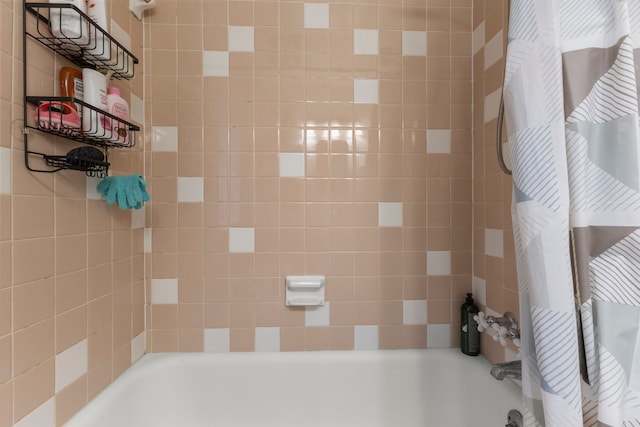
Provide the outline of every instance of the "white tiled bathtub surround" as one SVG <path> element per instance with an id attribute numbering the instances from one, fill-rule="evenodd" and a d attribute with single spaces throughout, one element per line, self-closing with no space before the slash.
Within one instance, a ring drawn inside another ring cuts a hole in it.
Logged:
<path id="1" fill-rule="evenodd" d="M 488 374 L 491 365 L 483 358 L 466 356 L 457 349 L 416 350 L 255 353 L 234 354 L 170 353 L 148 354 L 112 388 L 95 400 L 65 427 L 101 427 L 124 426 L 148 427 L 209 426 L 212 419 L 223 426 L 285 426 L 302 425 L 310 427 L 344 426 L 357 427 L 462 427 L 470 424 L 484 427 L 504 425 L 508 410 L 522 406 L 518 387 L 514 383 L 496 381 Z M 170 393 L 170 401 L 160 399 Z M 317 412 L 322 401 L 323 412 Z"/>

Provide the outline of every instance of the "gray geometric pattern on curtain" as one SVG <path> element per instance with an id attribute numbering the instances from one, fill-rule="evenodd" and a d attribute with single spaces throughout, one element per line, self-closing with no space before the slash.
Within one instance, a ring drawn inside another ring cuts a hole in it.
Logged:
<path id="1" fill-rule="evenodd" d="M 640 122 L 639 117 L 640 35 L 640 0 L 512 0 L 504 93 L 510 152 L 513 166 L 514 194 L 512 207 L 521 311 L 524 416 L 525 426 L 640 426 Z M 580 366 L 579 355 L 584 353 L 585 369 Z"/>

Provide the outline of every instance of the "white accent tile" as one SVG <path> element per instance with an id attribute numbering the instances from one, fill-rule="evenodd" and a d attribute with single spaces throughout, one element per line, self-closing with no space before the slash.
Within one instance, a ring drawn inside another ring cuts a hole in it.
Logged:
<path id="1" fill-rule="evenodd" d="M 228 50 L 231 52 L 254 52 L 254 27 L 250 26 L 228 26 Z"/>
<path id="2" fill-rule="evenodd" d="M 451 274 L 451 255 L 450 251 L 427 251 L 427 276 L 446 276 Z"/>
<path id="3" fill-rule="evenodd" d="M 304 28 L 308 28 L 323 29 L 329 28 L 329 3 L 304 3 Z"/>
<path id="4" fill-rule="evenodd" d="M 230 352 L 230 330 L 227 328 L 218 328 L 216 329 L 204 329 L 204 352 L 211 353 Z"/>
<path id="5" fill-rule="evenodd" d="M 131 225 L 132 229 L 144 228 L 145 224 L 145 206 L 141 207 L 143 208 L 137 209 L 132 209 L 131 212 Z"/>
<path id="6" fill-rule="evenodd" d="M 503 56 L 503 32 L 501 29 L 495 36 L 485 44 L 484 53 L 484 66 L 485 70 L 487 69 L 500 60 Z"/>
<path id="7" fill-rule="evenodd" d="M 491 256 L 502 258 L 504 257 L 503 238 L 503 230 L 485 228 L 485 254 Z"/>
<path id="8" fill-rule="evenodd" d="M 473 32 L 472 37 L 472 57 L 477 53 L 484 47 L 485 43 L 485 23 L 483 20 Z"/>
<path id="9" fill-rule="evenodd" d="M 178 131 L 177 127 L 154 126 L 152 129 L 152 151 L 157 152 L 176 152 L 178 149 Z"/>
<path id="10" fill-rule="evenodd" d="M 55 360 L 55 393 L 59 392 L 78 378 L 87 373 L 88 369 L 88 356 L 87 339 L 85 339 L 56 355 Z"/>
<path id="11" fill-rule="evenodd" d="M 425 325 L 427 322 L 427 304 L 426 300 L 403 300 L 403 325 Z"/>
<path id="12" fill-rule="evenodd" d="M 178 279 L 152 279 L 151 284 L 151 304 L 178 304 Z"/>
<path id="13" fill-rule="evenodd" d="M 281 177 L 305 177 L 305 160 L 304 153 L 279 153 L 279 172 Z"/>
<path id="14" fill-rule="evenodd" d="M 152 243 L 152 229 L 150 228 L 145 228 L 144 233 L 144 252 L 147 253 L 151 253 Z"/>
<path id="15" fill-rule="evenodd" d="M 0 194 L 10 194 L 11 192 L 12 161 L 11 153 L 11 149 L 4 147 L 0 147 Z"/>
<path id="16" fill-rule="evenodd" d="M 255 352 L 280 352 L 280 327 L 257 327 L 255 331 Z"/>
<path id="17" fill-rule="evenodd" d="M 203 77 L 229 77 L 229 51 L 203 51 Z"/>
<path id="18" fill-rule="evenodd" d="M 485 97 L 484 104 L 484 122 L 487 123 L 492 120 L 498 117 L 500 101 L 502 92 L 502 88 L 498 88 L 498 89 Z"/>
<path id="19" fill-rule="evenodd" d="M 141 124 L 145 122 L 144 107 L 144 101 L 139 97 L 131 93 L 130 102 L 130 107 L 131 118 L 133 121 Z"/>
<path id="20" fill-rule="evenodd" d="M 380 202 L 378 205 L 378 225 L 381 227 L 401 227 L 403 224 L 403 204 L 400 202 Z"/>
<path id="21" fill-rule="evenodd" d="M 94 177 L 90 177 L 86 176 L 86 198 L 90 200 L 99 200 L 102 198 L 100 193 L 97 189 L 98 184 L 102 181 L 102 178 Z"/>
<path id="22" fill-rule="evenodd" d="M 450 154 L 451 150 L 451 131 L 447 129 L 427 129 L 427 154 Z"/>
<path id="23" fill-rule="evenodd" d="M 479 304 L 486 305 L 486 281 L 476 276 L 473 276 L 472 283 L 472 291 L 474 300 Z"/>
<path id="24" fill-rule="evenodd" d="M 354 350 L 377 350 L 379 346 L 378 333 L 378 326 L 364 325 L 355 325 L 354 328 Z"/>
<path id="25" fill-rule="evenodd" d="M 307 306 L 305 309 L 305 326 L 330 326 L 330 302 L 325 302 L 324 306 Z"/>
<path id="26" fill-rule="evenodd" d="M 234 253 L 250 253 L 255 252 L 255 228 L 229 228 L 229 252 Z"/>
<path id="27" fill-rule="evenodd" d="M 178 202 L 192 203 L 204 201 L 204 177 L 178 177 Z"/>
<path id="28" fill-rule="evenodd" d="M 55 414 L 55 397 L 52 397 L 19 421 L 14 424 L 14 427 L 56 427 Z"/>
<path id="29" fill-rule="evenodd" d="M 378 55 L 379 51 L 379 34 L 378 30 L 366 29 L 354 29 L 354 44 L 353 48 L 354 54 L 359 55 Z"/>
<path id="30" fill-rule="evenodd" d="M 114 19 L 111 19 L 110 22 L 109 34 L 126 48 L 126 49 L 131 50 L 131 38 L 128 32 L 123 29 Z"/>
<path id="31" fill-rule="evenodd" d="M 427 348 L 447 348 L 451 347 L 451 324 L 432 324 L 427 326 Z"/>
<path id="32" fill-rule="evenodd" d="M 378 79 L 354 79 L 354 103 L 369 104 L 378 104 L 379 96 L 378 97 L 379 88 Z"/>
<path id="33" fill-rule="evenodd" d="M 146 335 L 144 331 L 132 339 L 131 344 L 131 362 L 132 364 L 138 360 L 139 358 L 143 356 L 146 350 Z"/>
<path id="34" fill-rule="evenodd" d="M 426 56 L 427 52 L 427 35 L 425 31 L 402 31 L 402 54 L 405 56 Z"/>

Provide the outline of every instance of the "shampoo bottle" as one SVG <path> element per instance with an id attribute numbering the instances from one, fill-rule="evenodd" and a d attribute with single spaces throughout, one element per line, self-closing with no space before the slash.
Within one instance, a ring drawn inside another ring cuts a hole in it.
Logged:
<path id="1" fill-rule="evenodd" d="M 71 67 L 62 67 L 60 70 L 60 93 L 61 97 L 69 97 L 81 100 L 84 100 L 83 95 L 83 88 L 82 71 L 79 69 Z M 80 104 L 74 102 L 69 105 L 72 108 L 81 116 L 82 110 Z"/>
<path id="2" fill-rule="evenodd" d="M 80 51 L 80 48 L 88 45 L 90 41 L 88 23 L 74 8 L 58 7 L 52 6 L 50 10 L 50 26 L 53 35 L 62 42 L 65 49 Z M 85 0 L 54 0 L 55 3 L 70 4 L 76 7 L 82 12 L 86 12 L 86 7 Z"/>
<path id="3" fill-rule="evenodd" d="M 108 107 L 107 104 L 107 95 L 106 91 L 107 85 L 107 81 L 106 76 L 98 71 L 87 68 L 82 68 L 83 84 L 83 101 L 101 111 L 106 111 Z M 83 107 L 82 119 L 83 129 L 86 136 L 97 138 L 109 138 L 105 131 L 104 125 L 105 119 L 104 115 L 93 109 L 87 107 Z"/>
<path id="4" fill-rule="evenodd" d="M 99 61 L 110 61 L 112 53 L 110 40 L 105 36 L 105 32 L 109 32 L 106 9 L 106 0 L 87 0 L 87 14 L 99 28 L 95 26 L 91 26 L 91 41 L 89 47 L 85 52 L 90 59 L 96 59 Z"/>
<path id="5" fill-rule="evenodd" d="M 129 108 L 128 104 L 120 95 L 120 90 L 115 87 L 109 87 L 107 90 L 107 112 L 116 117 L 125 121 L 129 121 Z M 124 144 L 128 144 L 128 126 L 123 122 L 113 119 L 108 118 L 105 121 L 105 127 L 107 135 L 112 141 Z"/>
<path id="6" fill-rule="evenodd" d="M 476 356 L 480 354 L 480 334 L 476 320 L 473 317 L 479 313 L 479 309 L 474 303 L 471 293 L 467 293 L 466 301 L 461 307 L 461 351 L 465 354 L 472 356 Z"/>

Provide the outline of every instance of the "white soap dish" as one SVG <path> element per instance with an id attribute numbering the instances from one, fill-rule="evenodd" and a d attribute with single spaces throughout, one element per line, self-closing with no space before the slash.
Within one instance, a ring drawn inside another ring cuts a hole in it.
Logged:
<path id="1" fill-rule="evenodd" d="M 286 276 L 286 285 L 285 300 L 287 306 L 320 306 L 324 305 L 325 297 L 325 276 Z"/>

